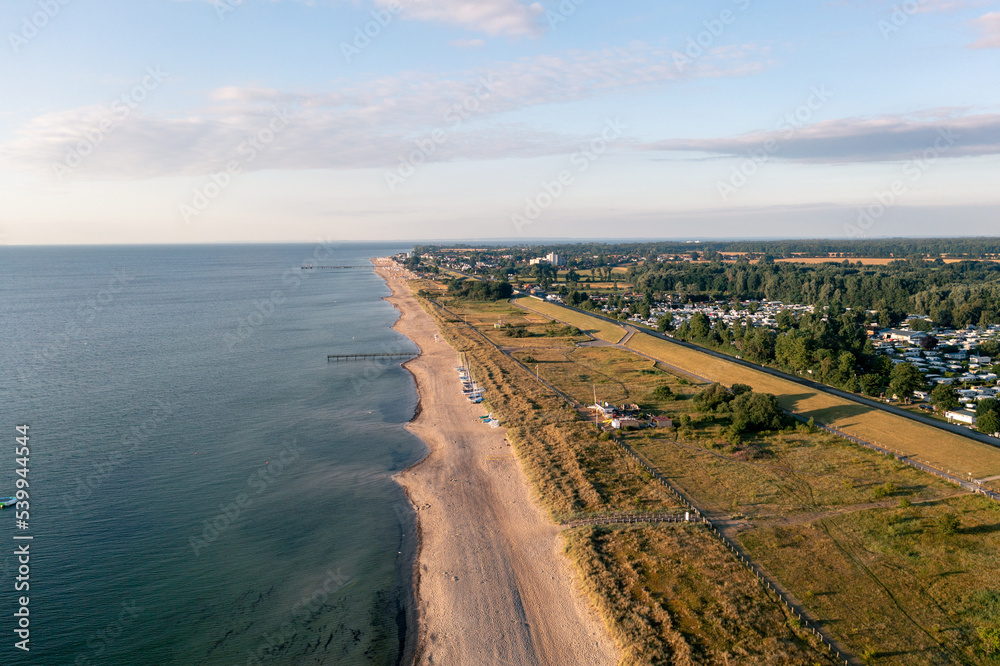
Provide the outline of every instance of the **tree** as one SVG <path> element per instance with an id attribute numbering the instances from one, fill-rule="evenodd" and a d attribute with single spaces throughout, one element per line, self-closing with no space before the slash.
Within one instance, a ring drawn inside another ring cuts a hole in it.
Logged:
<path id="1" fill-rule="evenodd" d="M 736 397 L 731 404 L 731 408 L 733 415 L 733 429 L 739 432 L 773 429 L 779 429 L 784 426 L 785 418 L 784 413 L 776 397 L 772 394 L 745 392 Z"/>
<path id="2" fill-rule="evenodd" d="M 994 435 L 1000 432 L 1000 413 L 991 410 L 981 417 L 977 417 L 977 430 L 981 433 L 989 435 Z"/>
<path id="3" fill-rule="evenodd" d="M 913 365 L 909 363 L 901 363 L 894 367 L 890 376 L 890 383 L 889 388 L 891 393 L 895 394 L 900 401 L 905 401 L 911 399 L 914 391 L 921 389 L 924 385 L 924 380 L 922 375 L 918 369 Z"/>
<path id="4" fill-rule="evenodd" d="M 1000 343 L 996 340 L 988 340 L 980 343 L 977 348 L 977 354 L 993 357 L 997 357 L 1000 356 Z"/>
<path id="5" fill-rule="evenodd" d="M 668 313 L 658 319 L 657 327 L 660 332 L 665 332 L 674 330 L 673 321 L 673 316 Z"/>
<path id="6" fill-rule="evenodd" d="M 776 321 L 779 328 L 783 332 L 788 331 L 795 327 L 796 322 L 794 316 L 791 311 L 784 309 L 777 314 Z"/>
<path id="7" fill-rule="evenodd" d="M 994 398 L 987 398 L 978 402 L 976 409 L 977 417 L 982 417 L 991 412 L 996 413 L 1000 412 L 1000 401 Z"/>
<path id="8" fill-rule="evenodd" d="M 716 383 L 706 388 L 694 398 L 694 404 L 699 410 L 706 411 L 716 410 L 720 405 L 726 404 L 733 400 L 734 396 L 732 392 L 720 384 Z"/>
<path id="9" fill-rule="evenodd" d="M 868 374 L 862 375 L 859 381 L 859 386 L 862 393 L 869 396 L 875 396 L 881 392 L 882 384 L 882 379 L 878 374 Z"/>
<path id="10" fill-rule="evenodd" d="M 755 362 L 764 363 L 775 359 L 775 337 L 774 332 L 769 329 L 763 328 L 755 328 L 752 332 L 745 337 L 743 344 L 743 351 L 747 358 Z"/>
<path id="11" fill-rule="evenodd" d="M 921 339 L 919 343 L 922 349 L 926 351 L 932 350 L 937 346 L 939 342 L 938 338 L 933 335 L 928 335 Z"/>
<path id="12" fill-rule="evenodd" d="M 708 337 L 711 327 L 709 318 L 703 312 L 697 312 L 691 319 L 689 323 L 690 331 L 693 338 L 697 340 L 702 340 Z"/>
<path id="13" fill-rule="evenodd" d="M 945 384 L 938 384 L 931 393 L 931 402 L 938 411 L 949 411 L 957 408 L 961 403 L 957 391 L 953 386 Z"/>

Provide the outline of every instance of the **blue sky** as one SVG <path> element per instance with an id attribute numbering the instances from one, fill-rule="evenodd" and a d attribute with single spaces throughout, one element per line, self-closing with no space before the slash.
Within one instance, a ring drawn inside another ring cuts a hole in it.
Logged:
<path id="1" fill-rule="evenodd" d="M 600 2 L 596 0 L 104 0 L 7 0 L 0 11 L 0 241 L 7 243 L 177 243 L 395 239 L 522 238 L 861 237 L 916 235 L 996 235 L 1000 215 L 1000 2 L 983 0 L 842 0 L 762 3 L 758 0 Z"/>

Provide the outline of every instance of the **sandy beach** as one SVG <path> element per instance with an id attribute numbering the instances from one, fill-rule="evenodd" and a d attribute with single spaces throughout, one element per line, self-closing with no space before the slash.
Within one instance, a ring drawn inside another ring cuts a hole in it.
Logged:
<path id="1" fill-rule="evenodd" d="M 429 446 L 429 456 L 396 477 L 416 507 L 420 541 L 415 574 L 418 630 L 415 663 L 431 665 L 609 665 L 618 663 L 618 652 L 597 613 L 590 608 L 576 582 L 559 537 L 559 529 L 532 499 L 532 491 L 502 428 L 492 429 L 478 420 L 487 411 L 463 398 L 455 369 L 460 357 L 439 333 L 436 323 L 415 301 L 399 271 L 378 268 L 393 293 L 388 299 L 402 314 L 395 328 L 419 346 L 423 354 L 405 365 L 415 375 L 421 406 L 408 428 Z"/>

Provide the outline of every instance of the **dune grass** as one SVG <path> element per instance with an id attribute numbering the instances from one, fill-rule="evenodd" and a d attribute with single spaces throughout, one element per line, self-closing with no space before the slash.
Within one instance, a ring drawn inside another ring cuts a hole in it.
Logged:
<path id="1" fill-rule="evenodd" d="M 798 630 L 785 609 L 702 525 L 644 526 L 613 528 L 579 528 L 566 533 L 567 552 L 582 572 L 587 591 L 613 630 L 616 641 L 624 647 L 621 665 L 672 664 L 683 666 L 693 664 L 834 664 L 829 652 L 810 635 Z"/>
<path id="2" fill-rule="evenodd" d="M 847 647 L 874 664 L 1000 664 L 1000 562 L 1000 505 L 985 498 L 967 495 L 936 502 L 847 513 L 804 524 L 765 527 L 740 535 L 740 540 L 749 553 L 778 575 L 785 585 L 836 631 Z M 952 532 L 942 526 L 948 515 L 956 517 L 959 526 Z"/>
<path id="3" fill-rule="evenodd" d="M 960 489 L 885 456 L 802 426 L 779 432 L 748 436 L 737 446 L 722 439 L 728 416 L 697 411 L 691 398 L 702 388 L 685 378 L 664 372 L 646 358 L 612 347 L 575 347 L 581 336 L 552 334 L 555 325 L 504 304 L 463 304 L 463 313 L 485 336 L 583 404 L 592 401 L 595 384 L 600 398 L 616 403 L 632 402 L 675 419 L 677 431 L 650 430 L 623 434 L 624 438 L 715 517 L 726 522 L 748 553 L 769 570 L 854 653 L 872 664 L 1000 664 L 1000 505 L 982 498 L 962 495 Z M 579 528 L 567 532 L 568 551 L 624 653 L 623 663 L 829 663 L 829 655 L 789 625 L 781 606 L 767 596 L 753 577 L 716 541 L 696 526 L 667 525 L 620 528 Z M 442 330 L 457 349 L 467 351 L 494 410 L 510 428 L 510 437 L 542 501 L 557 518 L 633 510 L 674 510 L 674 501 L 581 418 L 530 373 L 463 324 L 436 311 Z M 818 412 L 838 408 L 837 399 L 706 355 L 638 334 L 630 341 L 654 358 L 729 385 L 738 381 L 778 395 L 788 404 Z M 514 339 L 492 327 L 499 313 L 532 335 Z M 656 397 L 652 391 L 665 384 L 670 395 Z M 955 515 L 959 526 L 950 528 L 945 515 Z M 859 422 L 858 413 L 839 417 Z"/>

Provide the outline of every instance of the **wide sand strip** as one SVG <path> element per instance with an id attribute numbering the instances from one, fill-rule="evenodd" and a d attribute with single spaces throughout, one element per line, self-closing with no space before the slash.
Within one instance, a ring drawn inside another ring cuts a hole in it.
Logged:
<path id="1" fill-rule="evenodd" d="M 504 428 L 492 429 L 478 419 L 486 412 L 463 397 L 455 368 L 459 363 L 458 353 L 442 338 L 435 342 L 436 322 L 420 307 L 397 271 L 378 269 L 394 294 L 388 299 L 402 314 L 395 328 L 422 348 L 421 356 L 405 364 L 416 379 L 422 409 L 408 428 L 426 442 L 431 451 L 423 461 L 396 476 L 415 506 L 421 541 L 417 560 L 418 664 L 451 665 L 601 665 L 618 663 L 618 652 L 599 617 L 587 604 L 574 577 L 559 536 L 559 529 L 533 500 L 527 478 L 506 439 Z"/>

